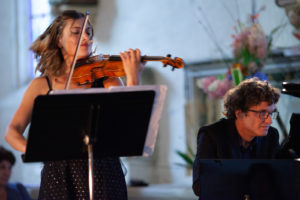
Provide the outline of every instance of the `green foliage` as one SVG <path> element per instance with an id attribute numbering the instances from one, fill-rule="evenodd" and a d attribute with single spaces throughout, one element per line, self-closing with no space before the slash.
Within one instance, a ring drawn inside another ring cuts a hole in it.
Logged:
<path id="1" fill-rule="evenodd" d="M 190 146 L 187 147 L 188 152 L 186 153 L 182 152 L 177 150 L 176 153 L 184 160 L 186 164 L 177 164 L 177 165 L 185 167 L 188 169 L 192 169 L 193 167 L 193 163 L 196 155 L 195 154 Z"/>

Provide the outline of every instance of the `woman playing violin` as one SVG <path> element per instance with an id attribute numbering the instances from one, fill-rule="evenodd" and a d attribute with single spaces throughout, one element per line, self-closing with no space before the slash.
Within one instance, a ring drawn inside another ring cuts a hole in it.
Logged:
<path id="1" fill-rule="evenodd" d="M 35 71 L 41 71 L 41 76 L 32 80 L 25 93 L 20 105 L 12 119 L 8 127 L 5 138 L 10 145 L 18 151 L 25 152 L 27 143 L 23 133 L 28 124 L 30 123 L 34 100 L 38 95 L 45 95 L 51 90 L 57 90 L 64 89 L 71 68 L 84 19 L 84 15 L 76 11 L 68 10 L 59 15 L 40 37 L 34 42 L 30 48 L 38 59 L 38 64 Z M 81 160 L 55 161 L 44 163 L 44 167 L 42 171 L 39 199 L 88 199 L 89 195 L 88 184 L 88 165 L 87 160 Z M 94 167 L 94 199 L 127 199 L 127 193 L 125 181 L 120 162 L 118 158 L 95 158 Z M 140 73 L 143 66 L 141 62 L 141 52 L 137 49 L 130 49 L 120 54 L 123 64 L 126 77 L 126 85 L 130 86 L 139 84 Z M 82 41 L 78 50 L 77 59 L 85 59 L 92 55 L 92 39 L 94 34 L 92 25 L 88 22 L 82 36 Z M 123 85 L 121 79 L 117 78 L 104 77 L 100 79 L 101 86 L 107 88 L 111 86 Z M 70 88 L 78 88 L 77 84 L 71 83 Z"/>

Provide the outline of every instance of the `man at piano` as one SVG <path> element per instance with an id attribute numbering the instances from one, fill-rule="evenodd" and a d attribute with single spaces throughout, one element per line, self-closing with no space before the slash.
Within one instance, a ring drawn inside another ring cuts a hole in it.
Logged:
<path id="1" fill-rule="evenodd" d="M 224 175 L 227 166 L 221 167 L 219 166 L 214 169 L 221 171 L 205 170 L 204 159 L 269 159 L 278 158 L 279 152 L 281 152 L 279 142 L 279 134 L 276 128 L 271 126 L 272 122 L 279 115 L 275 107 L 280 97 L 280 92 L 267 81 L 261 81 L 256 78 L 252 78 L 244 81 L 234 88 L 228 91 L 224 98 L 224 115 L 227 116 L 212 124 L 200 128 L 198 133 L 197 142 L 197 152 L 193 168 L 193 191 L 198 197 L 202 188 L 204 192 L 201 195 L 207 195 L 205 190 L 210 186 L 217 187 L 229 180 L 229 174 Z M 224 185 L 222 189 L 225 199 L 228 199 L 228 195 L 241 193 L 245 192 L 239 190 L 245 187 L 250 193 L 250 199 L 267 199 L 265 198 L 256 198 L 253 196 L 265 194 L 270 195 L 267 197 L 273 197 L 283 191 L 274 189 L 278 179 L 271 179 L 275 172 L 271 170 L 272 168 L 263 164 L 253 172 L 251 169 L 249 175 L 237 180 L 238 174 L 232 175 L 232 181 L 239 181 L 240 188 L 233 188 L 232 184 Z M 200 181 L 204 173 L 208 174 L 214 172 L 218 173 L 219 177 L 213 176 L 209 182 Z M 240 162 L 240 165 L 247 165 L 247 162 Z M 271 199 L 280 199 L 279 195 Z M 206 186 L 201 188 L 202 184 L 207 184 Z M 208 195 L 209 199 L 216 199 Z M 271 193 L 270 192 L 269 188 L 273 189 Z M 234 163 L 239 165 L 239 161 Z M 237 169 L 242 166 L 236 166 Z M 269 170 L 267 174 L 265 170 Z M 207 190 L 214 190 L 210 188 Z M 264 162 L 263 160 L 258 162 Z"/>
<path id="2" fill-rule="evenodd" d="M 279 89 L 274 88 L 268 81 L 261 81 L 256 78 L 252 78 L 244 81 L 234 88 L 228 91 L 224 98 L 224 115 L 227 117 L 221 119 L 217 122 L 200 128 L 197 139 L 197 153 L 194 165 L 197 165 L 197 160 L 202 159 L 267 159 L 274 158 L 279 149 L 279 135 L 277 129 L 271 126 L 273 118 L 275 120 L 279 113 L 275 110 L 275 106 L 279 99 L 280 95 Z"/>
<path id="3" fill-rule="evenodd" d="M 251 78 L 240 83 L 237 87 L 233 88 L 227 92 L 224 98 L 224 115 L 227 116 L 212 124 L 200 128 L 197 139 L 197 151 L 193 169 L 193 187 L 195 194 L 199 193 L 201 159 L 273 159 L 279 151 L 279 135 L 277 129 L 271 126 L 272 122 L 278 115 L 275 106 L 280 97 L 280 93 L 278 89 L 274 88 L 271 84 L 266 81 L 261 81 L 256 78 Z"/>

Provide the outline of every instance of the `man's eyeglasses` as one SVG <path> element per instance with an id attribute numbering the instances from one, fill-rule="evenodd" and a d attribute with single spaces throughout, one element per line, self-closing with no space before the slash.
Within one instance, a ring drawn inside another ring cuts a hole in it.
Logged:
<path id="1" fill-rule="evenodd" d="M 278 117 L 279 113 L 280 112 L 275 111 L 271 112 L 268 112 L 264 110 L 260 111 L 252 110 L 247 110 L 251 112 L 257 113 L 259 114 L 259 118 L 262 120 L 266 120 L 270 115 L 272 119 L 276 119 Z"/>

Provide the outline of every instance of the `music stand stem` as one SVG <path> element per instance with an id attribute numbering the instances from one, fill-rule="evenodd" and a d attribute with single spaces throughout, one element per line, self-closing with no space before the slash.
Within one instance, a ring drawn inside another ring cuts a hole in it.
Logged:
<path id="1" fill-rule="evenodd" d="M 93 168 L 94 159 L 93 158 L 93 147 L 91 143 L 90 142 L 89 136 L 87 134 L 84 139 L 84 141 L 88 148 L 88 165 L 89 171 L 88 169 L 89 183 L 89 194 L 90 200 L 93 200 L 94 193 L 93 186 L 94 185 L 93 176 L 94 169 Z"/>
<path id="2" fill-rule="evenodd" d="M 94 174 L 94 161 L 93 154 L 94 152 L 93 147 L 95 140 L 95 134 L 98 130 L 98 126 L 97 121 L 99 121 L 100 104 L 95 106 L 96 105 L 91 104 L 89 110 L 89 117 L 87 129 L 86 131 L 91 135 L 86 134 L 84 138 L 84 142 L 87 146 L 88 150 L 88 168 L 89 184 L 89 194 L 90 200 L 94 200 L 94 178 L 93 180 Z"/>

